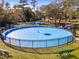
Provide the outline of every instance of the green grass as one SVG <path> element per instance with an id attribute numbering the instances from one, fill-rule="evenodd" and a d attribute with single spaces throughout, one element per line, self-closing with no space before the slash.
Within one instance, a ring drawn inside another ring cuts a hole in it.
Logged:
<path id="1" fill-rule="evenodd" d="M 25 52 L 17 50 L 7 46 L 8 45 L 5 45 L 0 39 L 0 48 L 3 49 L 10 51 L 8 52 L 14 57 L 10 58 L 7 59 L 62 59 L 60 57 L 60 55 L 59 57 L 57 53 L 64 50 L 69 50 L 74 49 L 74 51 L 69 54 L 73 54 L 72 55 L 77 57 L 70 58 L 66 58 L 69 59 L 77 59 L 75 58 L 79 59 L 79 41 L 73 42 L 68 45 L 64 45 L 59 47 L 50 48 L 44 49 L 34 49 L 36 50 L 30 49 L 26 49 L 28 52 Z M 5 57 L 0 56 L 0 59 L 6 59 Z M 34 52 L 32 53 L 28 53 L 30 52 L 28 51 Z M 29 26 L 29 25 L 28 24 L 28 26 Z M 30 26 L 31 26 L 31 25 L 30 24 Z M 40 53 L 40 54 L 39 55 L 39 53 Z"/>
<path id="2" fill-rule="evenodd" d="M 58 59 L 58 57 L 56 57 L 55 53 L 54 55 L 52 54 L 42 54 L 30 53 L 24 52 L 17 50 L 14 49 L 7 46 L 1 41 L 0 42 L 0 48 L 3 49 L 10 51 L 8 52 L 14 57 L 8 59 L 55 59 L 53 58 Z M 0 57 L 0 59 L 1 59 L 1 58 Z M 5 59 L 6 59 L 6 58 L 5 57 Z"/>
<path id="3" fill-rule="evenodd" d="M 64 45 L 59 47 L 54 47 L 54 48 L 47 48 L 47 49 L 35 49 L 35 52 L 34 53 L 28 53 L 28 52 L 19 51 L 20 51 L 7 46 L 0 40 L 0 47 L 2 49 L 8 50 L 11 55 L 13 56 L 12 58 L 8 58 L 8 59 L 61 59 L 60 56 L 58 56 L 58 54 L 54 54 L 54 52 L 58 52 L 63 50 L 74 49 L 74 51 L 69 54 L 71 54 L 77 57 L 74 57 L 73 59 L 78 58 L 79 57 L 79 48 L 78 47 L 79 47 L 79 41 L 76 41 L 76 42 L 71 43 L 69 45 Z M 29 51 L 32 51 L 32 49 L 25 49 Z M 0 57 L 0 59 L 7 59 L 2 57 Z M 35 53 L 37 51 L 38 53 Z M 41 54 L 39 54 L 40 52 Z M 72 59 L 71 57 L 70 59 Z M 69 59 L 69 58 L 68 58 Z"/>

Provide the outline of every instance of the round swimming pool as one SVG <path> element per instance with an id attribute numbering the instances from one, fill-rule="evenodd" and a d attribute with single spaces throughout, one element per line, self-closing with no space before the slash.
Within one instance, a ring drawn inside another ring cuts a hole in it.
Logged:
<path id="1" fill-rule="evenodd" d="M 75 39 L 74 38 L 74 37 L 72 33 L 67 31 L 63 29 L 57 28 L 52 28 L 41 26 L 28 26 L 26 27 L 15 28 L 5 31 L 2 35 L 3 39 L 2 40 L 7 44 L 8 44 L 20 47 L 27 48 L 44 48 L 57 46 L 65 44 L 70 42 Z"/>

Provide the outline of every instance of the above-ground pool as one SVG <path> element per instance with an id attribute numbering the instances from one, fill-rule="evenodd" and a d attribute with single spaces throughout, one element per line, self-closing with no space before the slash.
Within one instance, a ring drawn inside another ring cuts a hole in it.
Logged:
<path id="1" fill-rule="evenodd" d="M 57 28 L 52 28 L 41 26 L 29 26 L 25 27 L 15 28 L 5 31 L 2 35 L 3 39 L 2 40 L 7 44 L 8 44 L 20 47 L 27 48 L 44 48 L 57 46 L 65 44 L 70 42 L 74 40 L 74 37 L 72 33 L 67 31 L 63 29 Z"/>

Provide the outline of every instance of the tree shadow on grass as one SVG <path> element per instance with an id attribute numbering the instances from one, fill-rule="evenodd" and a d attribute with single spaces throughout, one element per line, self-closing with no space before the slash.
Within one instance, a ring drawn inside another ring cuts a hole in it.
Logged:
<path id="1" fill-rule="evenodd" d="M 66 54 L 68 55 L 61 55 L 61 59 L 73 59 L 71 58 L 76 59 L 78 58 L 78 57 L 74 55 L 70 54 Z"/>

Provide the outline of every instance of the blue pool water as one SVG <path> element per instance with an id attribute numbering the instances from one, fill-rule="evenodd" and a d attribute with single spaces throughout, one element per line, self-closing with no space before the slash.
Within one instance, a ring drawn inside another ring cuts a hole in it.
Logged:
<path id="1" fill-rule="evenodd" d="M 5 31 L 3 34 L 4 39 L 3 40 L 5 43 L 20 47 L 31 48 L 44 48 L 56 46 L 62 45 L 72 41 L 74 38 L 73 34 L 72 33 L 67 31 L 63 29 L 56 28 L 52 28 L 41 26 L 29 26 L 27 27 L 15 28 Z"/>

